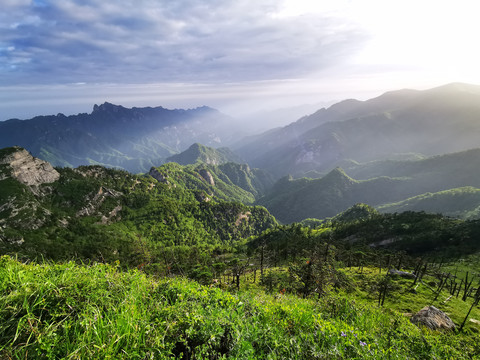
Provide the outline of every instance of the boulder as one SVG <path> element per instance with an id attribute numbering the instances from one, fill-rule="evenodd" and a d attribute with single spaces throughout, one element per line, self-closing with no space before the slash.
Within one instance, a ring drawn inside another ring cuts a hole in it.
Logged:
<path id="1" fill-rule="evenodd" d="M 407 272 L 401 271 L 394 269 L 390 269 L 389 272 L 390 275 L 394 275 L 406 278 L 410 278 L 413 279 L 416 277 L 415 274 L 414 274 Z"/>
<path id="2" fill-rule="evenodd" d="M 418 326 L 422 325 L 434 330 L 451 330 L 455 329 L 455 325 L 453 322 L 445 313 L 433 306 L 426 306 L 417 313 L 411 317 L 410 321 Z"/>

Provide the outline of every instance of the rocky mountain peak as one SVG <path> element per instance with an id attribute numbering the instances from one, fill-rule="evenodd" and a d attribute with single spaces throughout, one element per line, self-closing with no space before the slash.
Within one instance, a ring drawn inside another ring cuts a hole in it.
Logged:
<path id="1" fill-rule="evenodd" d="M 98 112 L 117 112 L 121 109 L 125 109 L 124 108 L 123 106 L 113 104 L 108 102 L 104 102 L 103 104 L 99 105 L 95 104 L 93 108 L 93 113 Z"/>
<path id="2" fill-rule="evenodd" d="M 59 179 L 60 175 L 53 167 L 50 163 L 33 157 L 29 152 L 22 148 L 18 147 L 14 147 L 5 149 L 0 156 L 0 165 L 8 165 L 10 172 L 10 176 L 22 183 L 29 186 L 38 186 L 45 183 L 51 183 Z"/>

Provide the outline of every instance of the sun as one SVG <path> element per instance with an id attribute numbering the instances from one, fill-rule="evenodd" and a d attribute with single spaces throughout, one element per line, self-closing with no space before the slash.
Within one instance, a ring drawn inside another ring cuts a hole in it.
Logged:
<path id="1" fill-rule="evenodd" d="M 350 60 L 352 65 L 375 68 L 377 72 L 395 70 L 404 77 L 408 71 L 424 77 L 436 78 L 438 82 L 460 81 L 480 83 L 480 49 L 477 45 L 480 28 L 478 17 L 480 5 L 477 1 L 465 0 L 456 1 L 410 0 L 395 1 L 391 0 L 366 0 L 360 1 L 338 0 L 334 1 L 296 0 L 285 0 L 276 16 L 283 17 L 303 16 L 307 14 L 323 18 L 327 17 L 346 24 L 353 24 L 369 38 L 365 44 Z"/>

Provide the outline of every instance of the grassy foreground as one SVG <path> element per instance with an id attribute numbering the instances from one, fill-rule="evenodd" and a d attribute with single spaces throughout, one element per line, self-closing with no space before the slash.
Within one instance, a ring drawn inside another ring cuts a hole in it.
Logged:
<path id="1" fill-rule="evenodd" d="M 157 279 L 137 271 L 121 272 L 117 266 L 100 264 L 78 265 L 72 262 L 61 264 L 24 264 L 5 256 L 0 258 L 0 359 L 158 359 L 173 358 L 196 359 L 468 359 L 480 357 L 480 344 L 472 337 L 460 334 L 445 334 L 417 328 L 399 313 L 358 303 L 342 296 L 317 299 L 303 299 L 288 295 L 267 295 L 263 292 L 244 291 L 235 294 L 215 288 L 209 288 L 181 278 Z"/>

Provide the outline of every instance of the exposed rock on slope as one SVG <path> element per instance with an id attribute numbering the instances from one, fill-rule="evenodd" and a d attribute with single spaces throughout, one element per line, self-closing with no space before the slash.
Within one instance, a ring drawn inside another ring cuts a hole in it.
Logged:
<path id="1" fill-rule="evenodd" d="M 55 182 L 60 178 L 60 174 L 48 163 L 42 160 L 35 158 L 28 152 L 24 149 L 19 147 L 13 147 L 0 150 L 0 197 L 0 227 L 14 227 L 26 229 L 36 229 L 42 226 L 46 220 L 51 214 L 49 210 L 42 206 L 37 197 L 40 193 L 44 193 L 47 188 L 40 189 L 41 185 Z"/>
<path id="2" fill-rule="evenodd" d="M 433 306 L 427 306 L 422 309 L 416 314 L 411 317 L 411 322 L 418 325 L 422 325 L 426 326 L 431 329 L 436 330 L 444 329 L 445 330 L 451 330 L 455 328 L 455 324 L 453 322 L 445 313 L 438 309 Z"/>
<path id="3" fill-rule="evenodd" d="M 38 186 L 45 183 L 52 183 L 59 179 L 60 175 L 52 166 L 51 164 L 47 162 L 34 157 L 24 149 L 19 147 L 8 148 L 11 152 L 1 158 L 0 159 L 0 165 L 9 165 L 11 169 L 10 174 L 13 178 L 26 185 L 31 186 Z"/>
<path id="4" fill-rule="evenodd" d="M 215 186 L 215 182 L 213 177 L 211 173 L 208 170 L 204 169 L 200 169 L 199 172 L 200 175 L 209 185 L 214 186 Z"/>

